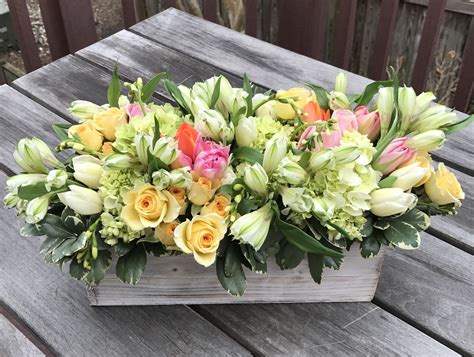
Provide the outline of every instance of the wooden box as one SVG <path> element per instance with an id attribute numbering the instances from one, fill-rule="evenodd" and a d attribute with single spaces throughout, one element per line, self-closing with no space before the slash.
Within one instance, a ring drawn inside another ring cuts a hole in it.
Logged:
<path id="1" fill-rule="evenodd" d="M 281 270 L 275 263 L 273 258 L 268 259 L 268 273 L 261 276 L 245 269 L 248 285 L 245 294 L 240 297 L 231 296 L 222 288 L 216 276 L 215 267 L 205 268 L 197 264 L 191 256 L 165 257 L 156 258 L 150 257 L 144 273 L 136 286 L 127 285 L 118 279 L 113 268 L 108 271 L 103 281 L 98 286 L 88 287 L 89 297 L 91 305 L 159 305 L 184 304 L 264 303 L 340 302 L 358 302 L 371 301 L 375 293 L 383 259 L 383 250 L 375 258 L 363 259 L 355 246 L 346 255 L 342 268 L 337 271 L 325 268 L 321 285 L 315 284 L 310 275 L 306 259 L 294 270 Z"/>

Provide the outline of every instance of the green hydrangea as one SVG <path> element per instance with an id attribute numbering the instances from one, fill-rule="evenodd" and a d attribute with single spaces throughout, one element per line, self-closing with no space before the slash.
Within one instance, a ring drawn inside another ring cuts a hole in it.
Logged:
<path id="1" fill-rule="evenodd" d="M 257 139 L 254 141 L 253 145 L 256 149 L 263 150 L 265 147 L 265 145 L 270 138 L 281 130 L 282 126 L 279 122 L 275 120 L 270 116 L 263 116 L 258 118 L 257 116 L 256 121 L 258 133 Z"/>
<path id="2" fill-rule="evenodd" d="M 122 193 L 133 189 L 136 181 L 140 179 L 141 173 L 128 169 L 121 170 L 105 170 L 100 181 L 99 194 L 103 200 L 104 204 L 104 211 L 101 215 L 102 228 L 100 232 L 108 245 L 115 245 L 120 239 L 127 243 L 142 236 L 144 232 L 138 231 L 133 231 L 120 219 L 120 214 L 123 206 Z"/>

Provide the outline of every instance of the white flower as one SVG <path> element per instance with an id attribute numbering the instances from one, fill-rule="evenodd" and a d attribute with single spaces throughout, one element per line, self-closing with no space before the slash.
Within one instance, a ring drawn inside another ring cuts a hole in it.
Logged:
<path id="1" fill-rule="evenodd" d="M 333 157 L 333 151 L 329 149 L 324 149 L 316 153 L 312 153 L 311 157 L 308 164 L 308 169 L 313 173 L 321 170 L 327 167 L 330 163 Z"/>
<path id="2" fill-rule="evenodd" d="M 406 193 L 400 188 L 385 188 L 376 190 L 371 193 L 371 199 L 370 203 L 371 207 L 371 211 L 375 216 L 384 217 L 403 213 L 415 206 L 417 201 L 417 196 L 410 193 Z"/>
<path id="3" fill-rule="evenodd" d="M 251 166 L 247 167 L 244 172 L 244 181 L 247 186 L 254 192 L 263 196 L 266 196 L 267 192 L 268 177 L 263 167 L 258 163 L 256 163 Z"/>
<path id="4" fill-rule="evenodd" d="M 36 138 L 24 138 L 19 141 L 13 156 L 18 165 L 24 170 L 29 173 L 48 173 L 47 165 L 55 167 L 61 164 L 60 163 L 46 144 L 42 141 Z"/>
<path id="5" fill-rule="evenodd" d="M 148 150 L 151 144 L 152 140 L 151 136 L 144 134 L 146 133 L 140 132 L 134 138 L 134 143 L 137 154 L 138 157 L 140 161 L 145 167 L 148 163 Z"/>
<path id="6" fill-rule="evenodd" d="M 412 149 L 419 151 L 432 151 L 438 149 L 443 145 L 446 138 L 444 132 L 440 130 L 430 130 L 424 132 L 408 138 L 407 142 L 407 146 Z"/>
<path id="7" fill-rule="evenodd" d="M 97 214 L 101 212 L 103 208 L 103 204 L 101 198 L 97 192 L 93 190 L 75 185 L 69 185 L 69 191 L 63 193 L 59 193 L 58 196 L 61 202 L 65 205 L 69 207 L 77 213 L 83 215 L 90 215 Z"/>
<path id="8" fill-rule="evenodd" d="M 52 170 L 48 173 L 45 186 L 48 191 L 51 191 L 52 188 L 59 188 L 63 187 L 66 183 L 68 177 L 67 173 L 63 170 L 58 169 L 56 170 Z"/>
<path id="9" fill-rule="evenodd" d="M 179 154 L 178 145 L 176 141 L 172 138 L 168 137 L 162 137 L 158 139 L 153 148 L 152 153 L 153 155 L 168 165 L 175 161 Z"/>
<path id="10" fill-rule="evenodd" d="M 382 137 L 386 134 L 391 121 L 392 113 L 394 109 L 394 103 L 393 88 L 389 87 L 384 87 L 379 89 L 378 94 L 377 103 L 377 107 L 380 115 L 381 123 L 381 135 Z"/>
<path id="11" fill-rule="evenodd" d="M 98 188 L 100 179 L 103 173 L 102 162 L 101 160 L 93 156 L 89 155 L 81 155 L 73 158 L 72 160 L 74 171 L 74 178 L 88 186 L 89 188 L 96 189 Z"/>
<path id="12" fill-rule="evenodd" d="M 278 166 L 281 160 L 286 156 L 287 152 L 288 143 L 288 139 L 286 135 L 283 131 L 281 131 L 275 134 L 274 134 L 272 138 L 266 143 L 263 161 L 263 167 L 268 174 L 272 173 Z"/>
<path id="13" fill-rule="evenodd" d="M 286 156 L 279 164 L 277 171 L 278 175 L 282 180 L 284 182 L 293 185 L 301 185 L 306 181 L 308 177 L 308 173 L 297 163 L 291 160 Z"/>
<path id="14" fill-rule="evenodd" d="M 32 224 L 37 223 L 42 220 L 45 216 L 47 212 L 51 195 L 52 194 L 48 194 L 35 198 L 28 202 L 26 209 L 26 221 Z"/>
<path id="15" fill-rule="evenodd" d="M 336 76 L 335 87 L 335 91 L 343 93 L 345 93 L 347 88 L 347 76 L 342 72 L 341 72 Z"/>
<path id="16" fill-rule="evenodd" d="M 230 228 L 231 234 L 238 240 L 244 243 L 250 244 L 255 250 L 259 250 L 262 246 L 268 234 L 273 215 L 270 203 L 267 203 L 266 205 L 253 212 L 244 215 L 237 219 Z"/>
<path id="17" fill-rule="evenodd" d="M 197 131 L 202 135 L 206 137 L 210 138 L 215 141 L 223 141 L 225 140 L 229 142 L 233 139 L 233 129 L 229 127 L 226 121 L 222 115 L 218 111 L 214 110 L 205 110 L 200 112 L 197 116 L 195 120 L 194 126 Z"/>
<path id="18" fill-rule="evenodd" d="M 401 125 L 401 129 L 404 130 L 408 129 L 412 115 L 413 115 L 416 103 L 416 98 L 417 100 L 416 94 L 413 88 L 404 86 L 403 88 L 399 88 L 398 106 L 400 113 Z"/>
<path id="19" fill-rule="evenodd" d="M 244 117 L 240 119 L 236 128 L 235 137 L 236 137 L 237 145 L 240 147 L 249 146 L 257 139 L 258 133 L 256 121 L 256 117 Z"/>
<path id="20" fill-rule="evenodd" d="M 296 188 L 281 187 L 280 191 L 282 198 L 283 205 L 290 208 L 293 211 L 299 213 L 309 213 L 313 211 L 314 203 L 314 198 L 309 194 L 305 188 L 298 187 Z"/>
<path id="21" fill-rule="evenodd" d="M 94 114 L 101 111 L 105 111 L 106 109 L 94 103 L 88 101 L 82 100 L 76 100 L 71 103 L 69 110 L 72 116 L 78 119 L 82 122 L 93 118 Z"/>
<path id="22" fill-rule="evenodd" d="M 392 185 L 392 187 L 400 188 L 406 191 L 410 189 L 422 179 L 430 168 L 426 167 L 422 167 L 419 162 L 414 162 L 414 163 L 398 169 L 392 172 L 389 176 L 396 177 L 396 179 Z"/>

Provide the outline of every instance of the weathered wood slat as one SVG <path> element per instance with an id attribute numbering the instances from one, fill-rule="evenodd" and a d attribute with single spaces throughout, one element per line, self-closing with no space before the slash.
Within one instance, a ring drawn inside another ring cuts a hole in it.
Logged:
<path id="1" fill-rule="evenodd" d="M 286 305 L 282 304 L 262 305 L 212 305 L 196 307 L 197 311 L 229 334 L 238 334 L 241 340 L 255 355 L 274 356 L 389 356 L 393 355 L 410 356 L 450 356 L 458 354 L 372 303 L 352 303 L 350 304 L 298 304 Z"/>
<path id="2" fill-rule="evenodd" d="M 246 0 L 245 3 L 245 33 L 250 36 L 256 37 L 257 35 L 257 26 L 258 4 L 258 0 Z"/>
<path id="3" fill-rule="evenodd" d="M 205 19 L 212 22 L 217 23 L 217 0 L 203 0 L 203 15 Z"/>
<path id="4" fill-rule="evenodd" d="M 1 206 L 0 211 L 0 222 L 3 228 L 0 234 L 0 254 L 2 277 L 0 281 L 0 299 L 24 321 L 59 354 L 75 356 L 94 355 L 182 355 L 216 353 L 227 355 L 250 355 L 247 351 L 190 309 L 184 306 L 108 308 L 94 309 L 89 305 L 84 284 L 74 280 L 56 266 L 45 264 L 38 253 L 42 238 L 27 239 L 19 237 L 20 221 L 11 210 L 7 210 Z M 5 125 L 10 121 L 18 120 L 18 124 L 31 129 L 31 118 L 43 117 L 45 109 L 37 110 L 40 106 L 7 87 L 1 87 L 0 94 L 11 103 L 24 102 L 23 106 L 10 107 L 5 121 L 1 121 L 2 126 L 0 132 L 6 132 L 17 141 L 19 134 L 12 127 Z M 0 172 L 0 194 L 3 198 L 5 192 L 5 174 Z M 45 128 L 37 136 L 43 137 Z"/>
<path id="5" fill-rule="evenodd" d="M 41 61 L 30 21 L 28 9 L 25 1 L 19 0 L 9 0 L 7 1 L 11 17 L 13 26 L 17 39 L 26 71 L 29 72 L 41 67 Z"/>
<path id="6" fill-rule="evenodd" d="M 110 70 L 118 63 L 119 74 L 130 80 L 135 80 L 138 76 L 148 80 L 157 73 L 169 70 L 171 79 L 177 83 L 182 83 L 191 86 L 197 81 L 204 80 L 215 75 L 223 74 L 223 71 L 217 68 L 156 43 L 128 31 L 121 31 L 76 53 L 76 55 Z M 162 84 L 155 90 L 160 96 L 165 98 L 170 99 L 169 95 Z M 224 73 L 233 85 L 241 85 L 243 81 L 235 76 Z"/>
<path id="7" fill-rule="evenodd" d="M 205 21 L 174 9 L 170 9 L 144 21 L 132 27 L 132 31 L 205 62 L 221 68 L 225 71 L 241 77 L 246 72 L 252 81 L 264 87 L 275 89 L 287 88 L 295 86 L 301 86 L 303 82 L 311 82 L 327 88 L 333 88 L 335 77 L 341 70 L 337 68 L 288 51 L 248 36 L 242 36 L 236 32 Z M 473 149 L 471 143 L 474 129 L 472 125 L 467 130 L 451 135 L 443 149 L 434 153 L 434 157 L 439 160 L 448 162 L 451 166 L 472 176 L 474 172 L 471 164 Z M 371 80 L 345 71 L 348 76 L 348 94 L 360 93 Z M 218 32 L 219 38 L 213 35 Z M 186 47 L 180 44 L 186 42 Z M 458 113 L 459 117 L 466 115 Z M 193 36 L 188 35 L 193 32 Z"/>
<path id="8" fill-rule="evenodd" d="M 354 34 L 357 5 L 357 0 L 350 0 L 348 1 L 340 1 L 337 14 L 336 16 L 337 20 L 335 31 L 335 60 L 334 65 L 344 69 L 349 69 L 352 50 L 352 46 Z"/>
<path id="9" fill-rule="evenodd" d="M 130 27 L 137 23 L 137 18 L 135 8 L 135 0 L 122 0 L 122 9 L 125 27 Z"/>
<path id="10" fill-rule="evenodd" d="M 474 330 L 471 328 L 474 322 L 474 307 L 472 299 L 474 295 L 474 281 L 472 273 L 474 265 L 474 259 L 472 255 L 454 247 L 428 234 L 423 234 L 421 246 L 418 250 L 411 251 L 387 250 L 380 281 L 374 301 L 390 311 L 411 321 L 423 331 L 427 331 L 442 342 L 466 355 L 472 355 L 474 351 Z"/>
<path id="11" fill-rule="evenodd" d="M 55 60 L 69 54 L 69 49 L 60 7 L 59 0 L 39 0 L 41 15 L 43 21 L 50 52 L 52 59 Z"/>
<path id="12" fill-rule="evenodd" d="M 430 2 L 428 8 L 420 40 L 416 59 L 412 77 L 411 84 L 417 92 L 422 92 L 425 88 L 426 82 L 431 69 L 432 62 L 434 55 L 435 48 L 444 18 L 444 14 L 447 0 L 438 0 Z"/>
<path id="13" fill-rule="evenodd" d="M 462 249 L 471 254 L 474 254 L 474 182 L 473 177 L 455 170 L 450 169 L 456 176 L 462 186 L 465 196 L 465 200 L 462 201 L 462 207 L 458 209 L 458 214 L 454 216 L 438 216 L 432 217 L 432 223 L 429 229 L 430 233 Z"/>
<path id="14" fill-rule="evenodd" d="M 76 0 L 72 1 L 68 0 L 59 0 L 64 27 L 64 29 L 67 39 L 70 52 L 74 52 L 92 43 L 96 42 L 98 38 L 96 31 L 94 17 L 91 0 Z"/>
<path id="15" fill-rule="evenodd" d="M 257 303 L 265 303 L 286 302 L 290 303 L 305 302 L 343 302 L 366 301 L 372 300 L 377 284 L 383 257 L 383 252 L 373 259 L 367 261 L 361 257 L 356 246 L 351 251 L 346 253 L 343 266 L 339 271 L 327 270 L 321 285 L 315 284 L 310 274 L 306 259 L 295 269 L 282 271 L 276 264 L 273 259 L 268 262 L 268 271 L 266 275 L 261 275 L 246 271 L 247 283 L 247 289 L 244 295 L 238 298 L 229 295 L 221 286 L 216 276 L 214 268 L 207 268 L 197 265 L 192 257 L 166 257 L 149 260 L 145 271 L 139 283 L 135 287 L 124 285 L 111 270 L 99 286 L 90 288 L 90 299 L 92 305 L 137 305 L 202 304 Z"/>
<path id="16" fill-rule="evenodd" d="M 458 110 L 463 111 L 467 111 L 471 96 L 474 80 L 474 72 L 472 69 L 472 60 L 474 57 L 474 19 L 471 17 L 468 37 L 463 52 L 463 61 L 460 73 L 459 74 L 459 80 L 456 91 L 454 99 L 454 105 Z"/>
<path id="17" fill-rule="evenodd" d="M 7 320 L 5 316 L 0 313 L 0 331 L 3 331 L 0 335 L 0 355 L 8 357 L 9 356 L 29 356 L 33 357 L 44 356 L 46 355 L 40 350 L 17 329 L 11 322 Z"/>

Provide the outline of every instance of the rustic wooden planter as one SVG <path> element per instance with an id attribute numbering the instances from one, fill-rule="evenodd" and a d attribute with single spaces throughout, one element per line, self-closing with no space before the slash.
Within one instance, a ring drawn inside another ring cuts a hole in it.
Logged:
<path id="1" fill-rule="evenodd" d="M 383 250 L 375 257 L 368 259 L 361 258 L 355 246 L 346 256 L 342 268 L 338 271 L 324 269 L 322 285 L 315 284 L 310 275 L 306 259 L 294 270 L 281 270 L 271 257 L 268 261 L 268 272 L 264 275 L 259 275 L 246 270 L 248 286 L 244 295 L 240 297 L 232 297 L 221 287 L 213 267 L 205 268 L 199 265 L 189 256 L 150 258 L 140 282 L 135 286 L 130 286 L 120 281 L 115 275 L 115 271 L 111 268 L 100 285 L 88 288 L 91 305 L 151 305 L 196 304 L 253 303 L 291 303 L 314 302 L 358 302 L 371 301 L 375 293 L 383 259 Z"/>

